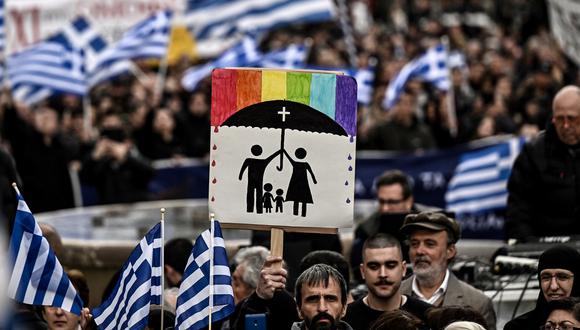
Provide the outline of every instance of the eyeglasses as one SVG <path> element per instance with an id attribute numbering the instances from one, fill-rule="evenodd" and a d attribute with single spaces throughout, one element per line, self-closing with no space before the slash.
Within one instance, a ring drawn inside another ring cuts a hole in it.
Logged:
<path id="1" fill-rule="evenodd" d="M 382 205 L 386 204 L 389 205 L 396 205 L 401 203 L 405 201 L 405 199 L 383 199 L 379 198 L 378 201 L 379 204 Z"/>
<path id="2" fill-rule="evenodd" d="M 539 274 L 539 278 L 541 282 L 549 282 L 553 279 L 551 278 L 556 278 L 556 282 L 563 283 L 571 280 L 574 276 L 573 274 L 561 273 L 550 274 L 550 273 Z"/>
<path id="3" fill-rule="evenodd" d="M 571 323 L 567 321 L 562 322 L 557 324 L 548 321 L 546 324 L 540 327 L 540 330 L 557 330 L 555 329 L 564 330 L 580 330 L 580 328 L 574 327 L 575 326 Z"/>

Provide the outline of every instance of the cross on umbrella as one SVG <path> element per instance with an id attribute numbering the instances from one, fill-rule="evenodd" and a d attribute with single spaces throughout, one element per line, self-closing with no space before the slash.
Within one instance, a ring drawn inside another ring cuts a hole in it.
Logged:
<path id="1" fill-rule="evenodd" d="M 286 115 L 290 115 L 291 113 L 287 111 L 285 106 L 283 106 L 282 109 L 282 111 L 278 111 L 277 113 L 282 116 L 282 122 L 285 122 L 286 120 Z M 282 127 L 281 140 L 281 150 L 284 150 L 284 143 L 285 131 L 285 127 Z M 281 171 L 283 167 L 283 153 L 281 153 L 280 156 L 280 165 L 276 167 L 279 170 L 277 171 Z"/>
<path id="2" fill-rule="evenodd" d="M 277 113 L 281 115 L 282 115 L 282 122 L 285 122 L 286 116 L 286 115 L 290 115 L 291 113 L 286 111 L 286 107 L 284 106 L 282 111 L 278 111 Z"/>

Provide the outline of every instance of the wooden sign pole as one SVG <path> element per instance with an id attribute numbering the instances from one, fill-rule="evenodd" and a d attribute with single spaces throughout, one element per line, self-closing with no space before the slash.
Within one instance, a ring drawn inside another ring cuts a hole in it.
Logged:
<path id="1" fill-rule="evenodd" d="M 271 228 L 271 241 L 270 252 L 272 256 L 279 257 L 283 257 L 283 250 L 284 234 L 284 230 L 279 228 Z M 275 268 L 282 268 L 282 262 L 280 262 L 272 265 Z"/>

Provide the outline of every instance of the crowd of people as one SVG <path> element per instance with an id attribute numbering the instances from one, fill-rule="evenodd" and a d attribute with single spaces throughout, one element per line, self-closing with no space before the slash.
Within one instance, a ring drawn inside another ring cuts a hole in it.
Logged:
<path id="1" fill-rule="evenodd" d="M 295 275 L 295 283 L 291 284 L 288 270 L 282 257 L 271 255 L 267 248 L 260 246 L 241 247 L 230 259 L 235 310 L 227 318 L 214 321 L 212 329 L 248 329 L 248 323 L 260 329 L 345 329 L 458 330 L 462 329 L 493 330 L 497 328 L 496 311 L 490 298 L 481 291 L 456 277 L 449 267 L 458 252 L 456 244 L 460 237 L 460 228 L 456 222 L 442 213 L 425 211 L 406 216 L 400 230 L 409 243 L 408 248 L 395 237 L 386 233 L 376 233 L 364 240 L 360 265 L 352 268 L 342 254 L 327 250 L 312 251 L 304 256 Z M 536 274 L 540 291 L 534 309 L 517 316 L 505 325 L 504 329 L 571 329 L 580 327 L 580 290 L 575 277 L 580 271 L 580 251 L 565 245 L 554 245 L 540 255 Z M 14 320 L 15 324 L 27 329 L 96 329 L 89 306 L 90 296 L 90 285 L 82 271 L 68 268 L 67 274 L 86 305 L 80 316 L 56 307 L 19 305 Z M 188 238 L 175 238 L 165 243 L 164 269 L 166 281 L 163 315 L 159 306 L 151 306 L 148 328 L 159 329 L 160 319 L 164 318 L 165 329 L 171 328 L 175 319 L 176 298 L 193 244 Z M 55 253 L 62 254 L 60 237 L 53 227 L 43 224 L 41 229 Z M 102 296 L 102 301 L 106 300 L 119 276 L 118 272 L 111 279 Z M 355 268 L 361 275 L 360 281 L 350 275 Z M 403 249 L 408 249 L 409 263 L 403 259 Z M 291 291 L 287 290 L 290 285 L 295 288 Z"/>
<path id="2" fill-rule="evenodd" d="M 404 1 L 376 1 L 348 0 L 356 58 L 351 57 L 339 21 L 312 25 L 284 27 L 267 33 L 260 38 L 260 48 L 265 52 L 293 44 L 309 43 L 308 65 L 319 68 L 372 68 L 376 76 L 370 87 L 358 86 L 369 90 L 368 101 L 359 103 L 358 112 L 357 148 L 411 152 L 445 147 L 502 133 L 535 135 L 549 123 L 551 100 L 561 86 L 578 82 L 577 66 L 565 57 L 549 32 L 546 4 L 542 1 L 518 1 L 509 5 L 492 0 Z M 156 67 L 142 61 L 140 76 L 126 75 L 91 89 L 88 103 L 73 95 L 58 95 L 31 107 L 13 102 L 8 88 L 1 93 L 0 107 L 2 147 L 14 157 L 30 206 L 38 212 L 74 207 L 69 168 L 80 172 L 81 183 L 96 188 L 98 203 L 126 202 L 147 199 L 147 184 L 151 177 L 150 160 L 190 157 L 205 159 L 209 153 L 211 82 L 207 77 L 191 92 L 184 90 L 180 82 L 185 69 L 212 59 L 183 60 L 169 67 L 161 93 L 155 92 L 157 78 Z M 442 36 L 449 36 L 449 50 L 463 54 L 452 69 L 453 102 L 457 119 L 457 128 L 452 127 L 445 94 L 419 80 L 410 80 L 393 109 L 384 109 L 383 103 L 387 86 L 401 68 L 427 48 L 440 42 Z"/>
<path id="3" fill-rule="evenodd" d="M 268 51 L 294 43 L 309 43 L 309 65 L 328 68 L 373 67 L 375 74 L 370 101 L 359 103 L 357 119 L 357 148 L 413 152 L 446 147 L 498 134 L 518 134 L 533 138 L 517 158 L 508 185 L 509 194 L 506 221 L 507 236 L 524 242 L 543 235 L 579 234 L 575 221 L 579 218 L 578 195 L 578 153 L 580 142 L 580 95 L 578 67 L 564 55 L 549 32 L 546 1 L 423 0 L 403 1 L 348 0 L 357 58 L 352 58 L 340 26 L 336 22 L 310 26 L 292 26 L 269 32 L 260 41 L 261 50 Z M 277 266 L 285 260 L 270 255 L 258 234 L 252 240 L 253 246 L 239 251 L 232 259 L 233 288 L 237 310 L 216 328 L 244 329 L 248 314 L 262 314 L 268 329 L 496 329 L 497 319 L 492 301 L 484 293 L 458 278 L 448 268 L 458 253 L 456 244 L 461 237 L 460 225 L 445 211 L 419 204 L 413 199 L 412 185 L 404 172 L 389 171 L 376 180 L 378 208 L 374 214 L 357 226 L 351 251 L 343 251 L 337 236 L 317 238 L 296 235 L 295 242 L 322 243 L 303 259 L 290 251 L 284 253 L 288 268 Z M 92 89 L 88 106 L 72 95 L 56 96 L 31 108 L 13 101 L 7 89 L 0 94 L 3 182 L 21 182 L 31 208 L 38 213 L 75 206 L 69 170 L 77 171 L 82 183 L 95 187 L 100 204 L 149 200 L 147 186 L 154 173 L 151 160 L 193 157 L 207 160 L 210 142 L 211 81 L 205 78 L 193 93 L 183 90 L 180 80 L 186 68 L 204 61 L 182 61 L 169 68 L 161 95 L 155 93 L 156 70 L 142 62 L 140 77 L 125 76 Z M 537 272 L 540 291 L 535 309 L 510 321 L 504 329 L 571 329 L 580 327 L 580 292 L 576 283 L 580 254 L 574 249 L 559 245 L 547 249 L 540 257 Z M 410 80 L 392 109 L 384 109 L 385 90 L 402 66 L 426 49 L 440 42 L 441 36 L 448 36 L 450 50 L 463 54 L 450 72 L 452 93 L 444 93 L 422 81 Z M 167 306 L 172 307 L 192 244 L 188 238 L 166 244 Z M 57 308 L 45 307 L 38 314 L 22 305 L 22 319 L 53 329 L 65 324 L 86 329 L 92 327 L 88 309 L 79 317 Z M 3 217 L 15 206 L 13 195 L 3 196 Z M 79 292 L 87 291 L 81 275 L 68 271 Z M 165 315 L 154 309 L 150 321 L 172 316 L 170 307 Z M 457 125 L 454 127 L 448 100 L 451 96 Z"/>

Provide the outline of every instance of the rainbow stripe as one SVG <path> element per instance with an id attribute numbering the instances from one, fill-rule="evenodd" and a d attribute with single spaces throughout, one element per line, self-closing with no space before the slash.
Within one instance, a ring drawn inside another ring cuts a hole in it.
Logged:
<path id="1" fill-rule="evenodd" d="M 212 74 L 212 107 L 211 126 L 220 126 L 226 119 L 239 110 L 256 103 L 273 100 L 289 100 L 307 105 L 325 114 L 341 125 L 350 136 L 356 136 L 356 82 L 352 77 L 330 73 L 319 73 L 250 69 L 215 69 Z"/>

